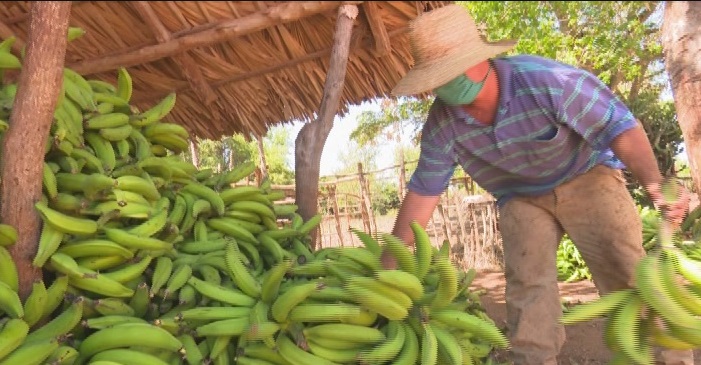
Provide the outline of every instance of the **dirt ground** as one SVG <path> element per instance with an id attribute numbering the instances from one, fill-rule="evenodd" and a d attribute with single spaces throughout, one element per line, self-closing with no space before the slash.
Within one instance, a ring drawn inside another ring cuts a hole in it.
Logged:
<path id="1" fill-rule="evenodd" d="M 567 338 L 558 360 L 559 365 L 600 365 L 607 364 L 610 359 L 611 355 L 604 343 L 602 337 L 603 319 L 597 319 L 583 324 L 567 326 L 566 331 Z M 473 282 L 473 289 L 485 289 L 486 293 L 482 297 L 482 303 L 487 313 L 501 329 L 506 326 L 506 310 L 504 298 L 505 281 L 502 272 L 482 271 L 477 276 Z M 582 281 L 573 283 L 560 283 L 560 292 L 563 299 L 568 303 L 575 304 L 592 300 L 598 297 L 598 292 L 591 281 Z M 694 352 L 696 365 L 701 365 L 701 349 Z M 497 360 L 506 361 L 506 354 L 497 354 Z"/>

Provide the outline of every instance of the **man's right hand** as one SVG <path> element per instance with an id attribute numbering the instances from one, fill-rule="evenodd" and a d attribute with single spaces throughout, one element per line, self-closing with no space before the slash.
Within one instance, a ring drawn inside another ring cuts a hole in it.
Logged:
<path id="1" fill-rule="evenodd" d="M 397 263 L 396 259 L 392 253 L 387 250 L 383 250 L 380 259 L 382 267 L 387 270 L 393 270 L 397 269 Z"/>

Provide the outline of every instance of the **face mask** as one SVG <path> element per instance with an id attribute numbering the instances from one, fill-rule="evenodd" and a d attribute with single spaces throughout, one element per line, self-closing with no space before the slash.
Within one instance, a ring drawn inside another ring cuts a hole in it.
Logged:
<path id="1" fill-rule="evenodd" d="M 478 82 L 471 81 L 464 73 L 449 82 L 434 90 L 434 93 L 445 103 L 449 105 L 464 105 L 472 103 L 482 89 L 485 81 L 491 70 L 491 65 L 482 81 Z"/>

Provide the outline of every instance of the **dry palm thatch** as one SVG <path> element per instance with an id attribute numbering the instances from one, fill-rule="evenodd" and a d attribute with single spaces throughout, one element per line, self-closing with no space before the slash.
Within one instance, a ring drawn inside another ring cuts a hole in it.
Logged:
<path id="1" fill-rule="evenodd" d="M 236 133 L 264 135 L 270 126 L 300 120 L 313 120 L 321 103 L 333 40 L 337 10 L 344 2 L 191 1 L 73 1 L 70 26 L 83 28 L 87 34 L 67 44 L 66 65 L 90 78 L 116 83 L 117 68 L 125 66 L 134 80 L 134 91 L 131 103 L 141 109 L 147 109 L 174 90 L 177 94 L 177 103 L 168 120 L 185 126 L 195 136 L 215 139 Z M 406 31 L 408 22 L 420 13 L 450 3 L 433 1 L 374 1 L 370 2 L 345 2 L 359 4 L 360 14 L 355 21 L 345 84 L 341 97 L 340 114 L 344 115 L 349 105 L 386 95 L 413 63 Z M 19 51 L 26 41 L 30 1 L 7 1 L 0 3 L 0 39 L 14 34 L 18 39 L 15 51 Z"/>

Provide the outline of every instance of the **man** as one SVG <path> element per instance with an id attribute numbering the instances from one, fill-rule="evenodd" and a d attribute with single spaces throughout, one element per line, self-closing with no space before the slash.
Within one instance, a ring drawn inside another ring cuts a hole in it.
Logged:
<path id="1" fill-rule="evenodd" d="M 586 260 L 600 294 L 634 285 L 634 267 L 645 253 L 642 247 L 641 222 L 620 170 L 626 167 L 641 184 L 667 219 L 678 225 L 688 210 L 688 193 L 684 192 L 676 202 L 665 202 L 659 191 L 663 180 L 645 132 L 625 105 L 598 79 L 586 71 L 545 58 L 525 55 L 497 57 L 513 47 L 515 42 L 487 43 L 483 41 L 472 18 L 459 5 L 449 5 L 418 16 L 410 25 L 410 38 L 415 65 L 393 90 L 393 95 L 415 95 L 433 91 L 436 97 L 421 135 L 421 154 L 392 232 L 411 246 L 414 242 L 409 222 L 415 220 L 425 227 L 458 163 L 481 186 L 497 198 L 505 263 L 507 318 L 513 364 L 554 364 L 565 338 L 564 328 L 558 322 L 561 312 L 556 266 L 556 250 L 564 233 L 568 233 Z M 691 351 L 663 351 L 657 358 L 664 364 L 693 364 Z M 397 267 L 390 253 L 383 253 L 383 265 L 388 268 Z"/>

